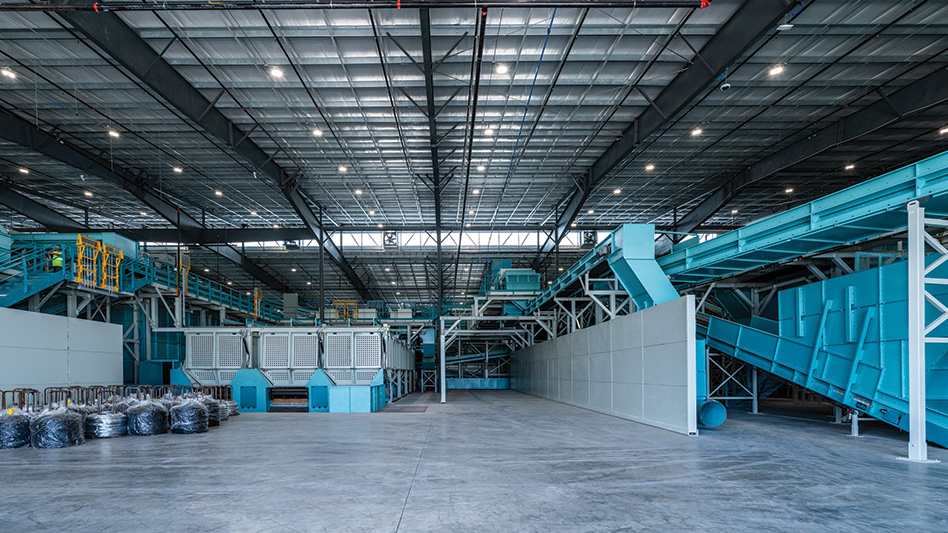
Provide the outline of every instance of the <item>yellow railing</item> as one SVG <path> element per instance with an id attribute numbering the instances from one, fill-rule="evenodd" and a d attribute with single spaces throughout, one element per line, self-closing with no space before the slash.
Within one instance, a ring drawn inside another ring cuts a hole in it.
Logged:
<path id="1" fill-rule="evenodd" d="M 334 300 L 333 303 L 336 312 L 335 317 L 336 320 L 345 321 L 352 319 L 357 319 L 358 301 L 356 300 Z"/>
<path id="2" fill-rule="evenodd" d="M 122 250 L 116 247 L 102 243 L 101 255 L 102 259 L 101 264 L 101 288 L 106 290 L 115 291 L 119 291 L 120 265 L 124 258 L 124 254 Z"/>
<path id="3" fill-rule="evenodd" d="M 80 234 L 77 238 L 77 249 L 78 249 L 75 281 L 80 284 L 91 287 L 98 287 L 100 270 L 99 264 L 99 260 L 102 253 L 102 245 L 101 241 Z"/>

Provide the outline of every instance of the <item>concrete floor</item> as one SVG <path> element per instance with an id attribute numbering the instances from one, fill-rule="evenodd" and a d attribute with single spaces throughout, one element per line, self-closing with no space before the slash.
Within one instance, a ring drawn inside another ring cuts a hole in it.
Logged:
<path id="1" fill-rule="evenodd" d="M 801 418 L 733 413 L 722 429 L 688 437 L 510 391 L 452 391 L 443 407 L 433 394 L 415 394 L 390 407 L 427 407 L 426 412 L 382 412 L 374 414 L 244 414 L 205 434 L 91 440 L 81 447 L 59 450 L 0 450 L 0 532 L 52 530 L 93 531 L 587 531 L 948 531 L 948 450 L 932 447 L 930 453 L 940 464 L 915 464 L 895 459 L 906 451 L 904 435 L 865 426 L 867 436 L 850 438 L 847 427 Z"/>

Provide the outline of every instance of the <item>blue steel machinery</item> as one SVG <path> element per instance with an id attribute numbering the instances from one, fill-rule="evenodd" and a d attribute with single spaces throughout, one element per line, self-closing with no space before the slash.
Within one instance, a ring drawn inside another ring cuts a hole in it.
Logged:
<path id="1" fill-rule="evenodd" d="M 750 315 L 739 323 L 706 315 L 698 333 L 711 347 L 779 377 L 904 430 L 909 428 L 910 365 L 909 360 L 909 261 L 900 260 L 894 263 L 783 291 L 778 294 L 777 321 Z M 676 298 L 678 292 L 767 266 L 787 262 L 904 231 L 909 226 L 908 203 L 921 200 L 930 224 L 945 230 L 948 213 L 948 151 L 706 241 L 692 239 L 674 247 L 669 254 L 653 260 L 651 226 L 627 225 L 620 227 L 525 306 L 526 314 L 534 311 L 606 260 L 639 309 Z M 937 252 L 924 257 L 923 275 L 926 289 L 923 315 L 925 335 L 933 338 L 923 345 L 928 440 L 948 447 L 948 280 L 948 252 L 938 239 L 925 235 L 926 243 Z M 707 407 L 708 414 L 720 419 L 719 407 Z"/>

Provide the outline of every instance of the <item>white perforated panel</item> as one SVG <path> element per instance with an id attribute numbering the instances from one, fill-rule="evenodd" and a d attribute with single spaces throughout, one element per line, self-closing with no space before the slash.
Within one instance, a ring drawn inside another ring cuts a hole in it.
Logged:
<path id="1" fill-rule="evenodd" d="M 218 335 L 218 368 L 241 368 L 243 361 L 243 345 L 242 338 L 238 335 Z"/>
<path id="2" fill-rule="evenodd" d="M 352 384 L 352 370 L 328 370 L 327 372 L 333 379 L 337 385 L 347 385 Z"/>
<path id="3" fill-rule="evenodd" d="M 325 350 L 326 358 L 326 368 L 348 368 L 352 367 L 351 334 L 337 334 L 331 333 L 326 335 L 326 346 Z"/>
<path id="4" fill-rule="evenodd" d="M 372 367 L 377 368 L 381 367 L 381 338 L 378 334 L 373 333 L 355 334 L 355 367 Z"/>
<path id="5" fill-rule="evenodd" d="M 192 370 L 191 372 L 194 377 L 198 380 L 200 384 L 205 385 L 217 385 L 217 378 L 215 370 Z"/>
<path id="6" fill-rule="evenodd" d="M 288 334 L 267 334 L 261 337 L 265 339 L 262 368 L 289 368 L 289 338 Z"/>
<path id="7" fill-rule="evenodd" d="M 290 385 L 290 372 L 287 370 L 266 370 L 262 372 L 264 372 L 276 386 L 286 386 Z"/>
<path id="8" fill-rule="evenodd" d="M 187 341 L 188 355 L 191 368 L 212 368 L 214 365 L 214 334 L 188 334 Z"/>
<path id="9" fill-rule="evenodd" d="M 371 383 L 374 379 L 378 372 L 377 370 L 356 370 L 356 384 L 367 384 Z"/>
<path id="10" fill-rule="evenodd" d="M 229 384 L 235 376 L 238 370 L 222 370 L 218 372 L 221 385 L 222 384 Z"/>
<path id="11" fill-rule="evenodd" d="M 307 384 L 312 377 L 315 372 L 315 369 L 310 369 L 306 370 L 294 370 L 291 372 L 292 380 L 294 386 L 303 386 Z"/>
<path id="12" fill-rule="evenodd" d="M 292 366 L 296 368 L 305 367 L 309 367 L 314 368 L 318 366 L 318 335 L 314 334 L 293 334 L 293 361 Z"/>

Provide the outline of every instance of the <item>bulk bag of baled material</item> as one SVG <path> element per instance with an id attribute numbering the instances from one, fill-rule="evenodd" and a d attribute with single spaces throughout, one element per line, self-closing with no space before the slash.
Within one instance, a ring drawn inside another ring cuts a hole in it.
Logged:
<path id="1" fill-rule="evenodd" d="M 221 421 L 220 414 L 220 405 L 216 400 L 209 396 L 205 396 L 200 401 L 204 404 L 208 411 L 208 426 L 219 426 Z"/>
<path id="2" fill-rule="evenodd" d="M 218 401 L 219 407 L 219 417 L 220 421 L 226 421 L 229 417 L 229 409 L 225 401 L 221 400 L 222 401 Z"/>
<path id="3" fill-rule="evenodd" d="M 18 448 L 30 445 L 30 418 L 26 413 L 17 408 L 12 408 L 0 414 L 0 449 Z"/>
<path id="4" fill-rule="evenodd" d="M 230 400 L 226 400 L 223 402 L 227 405 L 228 409 L 229 416 L 236 416 L 240 414 L 237 402 Z"/>
<path id="5" fill-rule="evenodd" d="M 120 412 L 105 411 L 107 412 L 91 414 L 86 418 L 85 431 L 86 438 L 109 438 L 122 436 L 126 434 L 127 430 L 127 416 Z"/>
<path id="6" fill-rule="evenodd" d="M 128 408 L 127 414 L 128 418 L 128 433 L 131 435 L 154 435 L 167 433 L 169 428 L 169 414 L 167 409 L 160 403 L 149 401 L 144 401 L 132 407 Z"/>
<path id="7" fill-rule="evenodd" d="M 171 427 L 172 432 L 180 434 L 188 434 L 208 431 L 208 408 L 201 402 L 194 399 L 188 399 L 172 408 L 170 413 Z"/>
<path id="8" fill-rule="evenodd" d="M 46 409 L 32 420 L 30 425 L 31 437 L 31 445 L 36 448 L 61 448 L 85 443 L 84 435 L 83 417 L 79 412 L 70 410 L 64 407 Z"/>

